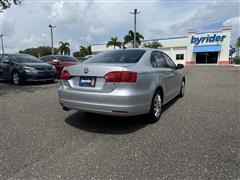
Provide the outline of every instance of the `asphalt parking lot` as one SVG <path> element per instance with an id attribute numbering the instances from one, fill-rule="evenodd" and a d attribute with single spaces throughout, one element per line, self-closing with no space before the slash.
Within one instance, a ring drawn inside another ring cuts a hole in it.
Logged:
<path id="1" fill-rule="evenodd" d="M 165 107 L 160 121 L 154 124 L 147 124 L 144 116 L 127 118 L 110 117 L 83 113 L 75 111 L 63 111 L 58 103 L 57 94 L 58 83 L 48 84 L 27 84 L 19 87 L 0 81 L 0 134 L 1 138 L 0 169 L 0 179 L 126 179 L 240 179 L 240 92 L 240 69 L 236 67 L 195 66 L 186 69 L 186 93 L 184 98 L 174 100 Z"/>

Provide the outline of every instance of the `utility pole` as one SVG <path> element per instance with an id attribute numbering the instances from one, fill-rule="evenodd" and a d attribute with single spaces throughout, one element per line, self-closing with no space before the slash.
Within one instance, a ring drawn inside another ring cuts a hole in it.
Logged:
<path id="1" fill-rule="evenodd" d="M 2 53 L 3 54 L 4 54 L 4 50 L 3 41 L 3 34 L 0 35 L 1 41 Z"/>
<path id="2" fill-rule="evenodd" d="M 48 27 L 51 29 L 51 47 L 52 55 L 54 55 L 53 42 L 53 28 L 57 27 L 50 24 Z"/>
<path id="3" fill-rule="evenodd" d="M 136 15 L 140 13 L 140 10 L 138 13 L 137 9 L 134 9 L 134 12 L 129 12 L 134 15 L 134 37 L 133 48 L 136 48 Z"/>

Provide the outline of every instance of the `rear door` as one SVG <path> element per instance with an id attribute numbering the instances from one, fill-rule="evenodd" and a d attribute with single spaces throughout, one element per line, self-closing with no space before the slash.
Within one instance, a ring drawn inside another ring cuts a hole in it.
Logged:
<path id="1" fill-rule="evenodd" d="M 162 52 L 161 53 L 163 56 L 166 62 L 168 67 L 171 69 L 173 77 L 172 76 L 172 81 L 170 85 L 171 85 L 171 89 L 173 90 L 173 95 L 175 95 L 179 93 L 182 80 L 180 75 L 179 77 L 179 73 L 173 60 L 166 54 Z"/>
<path id="2" fill-rule="evenodd" d="M 157 74 L 158 72 L 159 80 L 161 80 L 164 86 L 164 98 L 167 102 L 169 98 L 170 99 L 173 93 L 172 85 L 171 84 L 173 81 L 173 75 L 174 75 L 171 69 L 167 64 L 164 58 L 160 52 L 158 51 L 153 51 L 151 55 L 151 63 L 156 69 Z"/>

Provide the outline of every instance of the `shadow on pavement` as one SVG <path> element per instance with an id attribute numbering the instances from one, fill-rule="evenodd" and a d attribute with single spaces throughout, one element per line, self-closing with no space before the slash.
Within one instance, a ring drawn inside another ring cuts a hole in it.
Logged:
<path id="1" fill-rule="evenodd" d="M 79 111 L 71 115 L 65 119 L 65 122 L 70 125 L 74 127 L 85 131 L 104 134 L 126 134 L 131 133 L 138 130 L 138 129 L 142 128 L 147 125 L 147 123 L 145 119 L 147 117 L 143 116 L 125 117 L 108 116 L 96 114 L 88 113 L 84 113 Z"/>
<path id="2" fill-rule="evenodd" d="M 6 94 L 10 92 L 28 92 L 35 92 L 37 90 L 46 89 L 46 85 L 47 86 L 51 85 L 49 86 L 56 84 L 54 85 L 58 84 L 58 81 L 56 79 L 54 82 L 50 81 L 44 81 L 36 82 L 38 81 L 32 82 L 24 82 L 20 85 L 17 86 L 12 83 L 11 81 L 1 80 L 0 81 L 0 95 Z"/>
<path id="3" fill-rule="evenodd" d="M 78 111 L 72 114 L 68 117 L 64 121 L 71 126 L 72 126 L 81 130 L 82 130 L 95 133 L 108 134 L 128 134 L 136 131 L 148 125 L 149 123 L 147 119 L 148 117 L 145 115 L 136 116 L 128 117 L 124 117 L 108 116 L 90 113 L 87 113 Z M 163 107 L 163 113 L 170 107 L 179 99 L 175 98 Z"/>

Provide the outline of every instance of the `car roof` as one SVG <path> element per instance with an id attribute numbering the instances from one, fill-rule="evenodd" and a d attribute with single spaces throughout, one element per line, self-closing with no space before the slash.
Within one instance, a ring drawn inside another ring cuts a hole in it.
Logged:
<path id="1" fill-rule="evenodd" d="M 21 53 L 13 54 L 15 53 L 3 53 L 5 54 L 0 54 L 1 55 L 15 56 L 20 56 L 27 55 L 31 56 L 33 55 Z"/>
<path id="2" fill-rule="evenodd" d="M 162 51 L 160 49 L 146 48 L 127 48 L 123 49 L 119 49 L 107 51 L 104 52 L 118 51 L 125 51 L 125 50 L 129 51 L 133 51 L 136 50 L 134 51 L 138 50 L 151 51 L 149 52 L 154 51 Z"/>
<path id="3" fill-rule="evenodd" d="M 51 56 L 60 57 L 72 57 L 74 56 L 62 55 L 44 55 L 46 56 L 41 56 L 41 58 L 46 57 L 53 57 Z"/>

